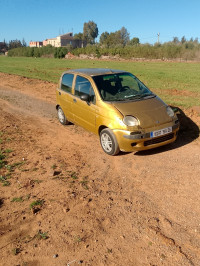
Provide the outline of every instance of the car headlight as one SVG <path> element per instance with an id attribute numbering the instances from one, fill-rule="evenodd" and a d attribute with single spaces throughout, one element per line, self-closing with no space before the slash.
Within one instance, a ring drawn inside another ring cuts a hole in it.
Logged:
<path id="1" fill-rule="evenodd" d="M 123 123 L 128 126 L 138 126 L 139 124 L 139 123 L 138 119 L 132 116 L 125 116 L 123 119 Z"/>
<path id="2" fill-rule="evenodd" d="M 174 117 L 175 113 L 174 115 L 174 112 L 171 107 L 167 106 L 166 111 L 167 109 L 167 113 L 170 117 Z"/>

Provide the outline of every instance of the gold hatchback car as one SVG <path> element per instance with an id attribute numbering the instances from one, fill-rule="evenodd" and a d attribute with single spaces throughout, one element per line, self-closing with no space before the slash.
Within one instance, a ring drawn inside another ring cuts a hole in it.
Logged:
<path id="1" fill-rule="evenodd" d="M 99 136 L 101 145 L 105 153 L 112 155 L 118 154 L 120 150 L 127 152 L 146 150 L 168 144 L 175 141 L 179 127 L 179 121 L 171 108 L 167 105 L 157 96 L 146 87 L 137 77 L 130 73 L 125 71 L 109 69 L 87 68 L 89 69 L 82 69 L 68 70 L 61 75 L 59 86 L 56 93 L 58 118 L 61 124 L 65 125 L 71 122 L 81 126 L 89 131 L 94 133 Z"/>

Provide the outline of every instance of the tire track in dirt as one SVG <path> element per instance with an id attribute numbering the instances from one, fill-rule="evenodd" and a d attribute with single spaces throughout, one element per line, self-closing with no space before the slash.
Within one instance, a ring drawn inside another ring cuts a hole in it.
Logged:
<path id="1" fill-rule="evenodd" d="M 55 105 L 39 99 L 17 91 L 0 87 L 0 98 L 8 102 L 16 108 L 18 109 L 18 111 L 28 115 L 28 114 L 33 115 L 37 115 L 42 117 L 51 118 L 56 118 L 56 112 Z"/>

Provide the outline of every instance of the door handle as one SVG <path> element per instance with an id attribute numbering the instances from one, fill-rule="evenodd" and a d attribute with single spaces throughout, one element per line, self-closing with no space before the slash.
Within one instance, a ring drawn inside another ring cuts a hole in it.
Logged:
<path id="1" fill-rule="evenodd" d="M 76 99 L 72 99 L 74 100 L 72 101 L 76 103 L 78 101 Z"/>

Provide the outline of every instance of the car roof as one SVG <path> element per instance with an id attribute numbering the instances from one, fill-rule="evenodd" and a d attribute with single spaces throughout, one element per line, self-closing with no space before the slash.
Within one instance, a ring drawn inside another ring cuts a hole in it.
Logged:
<path id="1" fill-rule="evenodd" d="M 82 69 L 72 69 L 64 72 L 63 74 L 68 73 L 84 74 L 89 76 L 93 76 L 109 74 L 122 73 L 127 72 L 125 71 L 113 69 L 103 68 L 84 68 Z"/>

